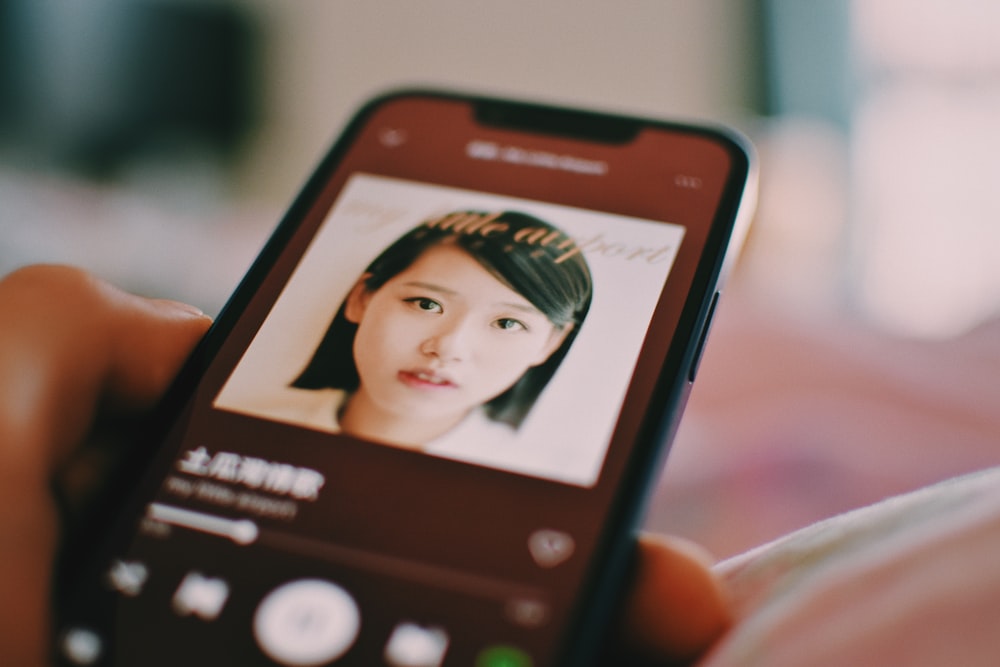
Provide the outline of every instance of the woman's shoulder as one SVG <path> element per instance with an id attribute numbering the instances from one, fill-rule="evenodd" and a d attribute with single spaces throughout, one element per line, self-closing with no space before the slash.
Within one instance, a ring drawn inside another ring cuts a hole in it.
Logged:
<path id="1" fill-rule="evenodd" d="M 336 414 L 347 399 L 347 391 L 336 389 L 327 389 L 309 390 L 286 387 L 266 395 L 262 394 L 242 401 L 241 412 L 282 422 L 335 433 L 341 430 Z"/>

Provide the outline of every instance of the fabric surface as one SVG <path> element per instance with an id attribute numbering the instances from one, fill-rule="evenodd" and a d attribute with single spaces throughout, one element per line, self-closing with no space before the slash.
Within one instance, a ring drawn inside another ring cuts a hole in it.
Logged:
<path id="1" fill-rule="evenodd" d="M 826 520 L 718 564 L 717 569 L 733 590 L 739 620 L 733 629 L 699 667 L 749 666 L 898 665 L 962 665 L 966 667 L 996 665 L 1000 651 L 1000 467 L 950 480 Z"/>

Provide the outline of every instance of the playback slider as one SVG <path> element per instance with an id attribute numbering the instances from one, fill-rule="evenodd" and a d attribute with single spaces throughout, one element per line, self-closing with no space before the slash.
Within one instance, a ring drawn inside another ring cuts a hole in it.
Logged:
<path id="1" fill-rule="evenodd" d="M 247 545 L 256 541 L 259 535 L 259 530 L 256 524 L 248 519 L 233 520 L 158 503 L 150 503 L 147 507 L 147 517 L 156 521 L 209 534 L 227 538 L 240 545 Z"/>

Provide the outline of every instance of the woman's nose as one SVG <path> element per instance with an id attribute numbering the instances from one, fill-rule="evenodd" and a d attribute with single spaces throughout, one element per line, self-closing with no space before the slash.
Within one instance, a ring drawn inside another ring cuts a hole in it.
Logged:
<path id="1" fill-rule="evenodd" d="M 420 349 L 422 353 L 436 358 L 442 361 L 459 361 L 465 359 L 470 352 L 471 338 L 468 322 L 462 321 L 452 321 L 454 322 L 443 323 L 423 341 Z"/>

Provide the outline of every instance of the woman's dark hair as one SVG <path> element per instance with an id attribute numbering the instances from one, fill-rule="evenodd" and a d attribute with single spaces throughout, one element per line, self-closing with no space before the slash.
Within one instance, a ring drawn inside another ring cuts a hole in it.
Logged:
<path id="1" fill-rule="evenodd" d="M 525 213 L 508 210 L 498 214 L 475 211 L 460 211 L 424 223 L 407 233 L 382 252 L 367 268 L 366 290 L 374 291 L 407 268 L 430 247 L 447 242 L 465 251 L 497 279 L 526 298 L 559 329 L 572 326 L 559 348 L 543 363 L 529 369 L 515 384 L 483 405 L 488 418 L 518 427 L 565 357 L 588 312 L 592 296 L 592 281 L 587 263 L 572 240 L 552 225 Z M 356 390 L 360 382 L 353 356 L 353 346 L 357 325 L 347 320 L 344 300 L 308 365 L 290 385 L 297 388 Z"/>

